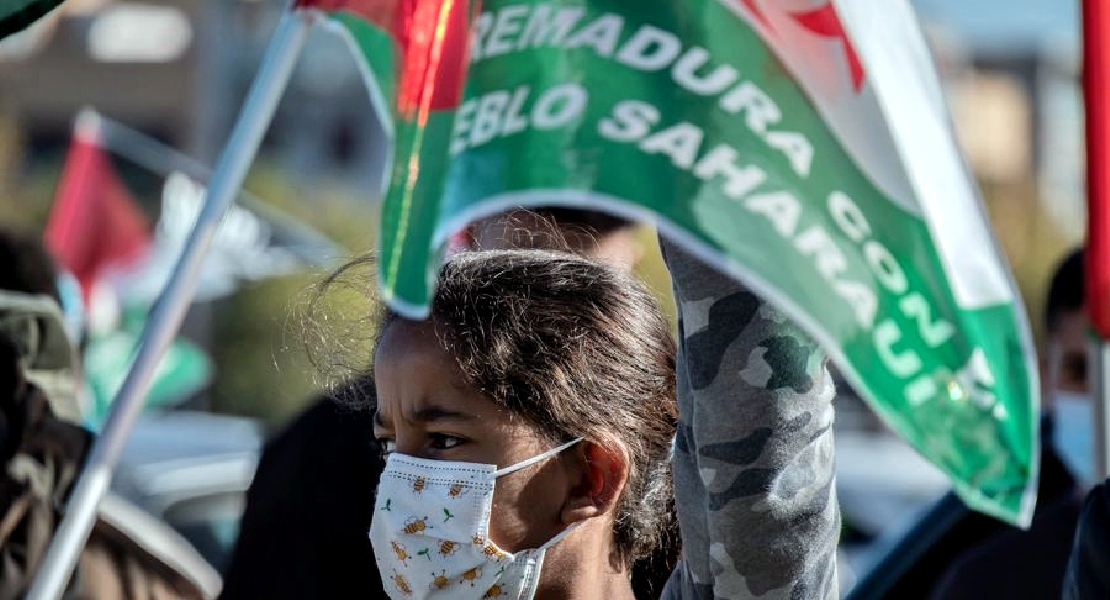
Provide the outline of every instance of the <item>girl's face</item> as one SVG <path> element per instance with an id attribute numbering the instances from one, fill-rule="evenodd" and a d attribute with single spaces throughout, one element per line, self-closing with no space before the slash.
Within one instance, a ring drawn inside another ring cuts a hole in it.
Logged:
<path id="1" fill-rule="evenodd" d="M 552 449 L 553 444 L 522 418 L 497 405 L 467 385 L 455 361 L 441 346 L 429 322 L 397 321 L 388 328 L 380 341 L 374 367 L 378 406 L 375 418 L 375 433 L 386 450 L 425 459 L 490 464 L 504 468 Z M 562 509 L 573 482 L 572 452 L 566 452 L 552 459 L 500 477 L 496 484 L 490 530 L 491 539 L 505 551 L 512 552 L 539 547 L 563 530 Z"/>

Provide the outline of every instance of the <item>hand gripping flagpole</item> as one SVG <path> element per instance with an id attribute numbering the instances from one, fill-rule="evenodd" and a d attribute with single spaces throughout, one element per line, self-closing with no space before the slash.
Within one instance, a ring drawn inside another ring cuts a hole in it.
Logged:
<path id="1" fill-rule="evenodd" d="M 99 503 L 109 488 L 113 473 L 131 429 L 139 413 L 156 369 L 179 327 L 197 287 L 203 261 L 221 219 L 237 195 L 303 48 L 316 13 L 289 10 L 284 14 L 275 32 L 228 143 L 220 158 L 201 211 L 173 272 L 153 309 L 144 329 L 136 359 L 115 400 L 102 432 L 92 447 L 83 472 L 68 502 L 64 517 L 54 537 L 28 596 L 28 600 L 59 600 L 67 586 L 79 556 L 93 527 Z"/>

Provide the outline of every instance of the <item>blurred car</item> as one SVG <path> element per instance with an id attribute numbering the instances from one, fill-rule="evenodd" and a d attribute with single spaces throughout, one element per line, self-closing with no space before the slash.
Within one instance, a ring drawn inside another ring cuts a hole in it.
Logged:
<path id="1" fill-rule="evenodd" d="M 842 430 L 835 433 L 837 494 L 841 511 L 843 531 L 838 555 L 841 593 L 848 594 L 862 576 L 872 571 L 893 546 L 950 488 L 947 478 L 906 443 L 891 434 L 853 430 Z"/>
<path id="2" fill-rule="evenodd" d="M 171 411 L 141 416 L 129 438 L 112 484 L 113 492 L 170 526 L 189 542 L 217 571 L 224 572 L 237 536 L 239 520 L 245 504 L 246 492 L 251 482 L 264 442 L 264 434 L 260 423 L 252 419 L 195 412 Z"/>

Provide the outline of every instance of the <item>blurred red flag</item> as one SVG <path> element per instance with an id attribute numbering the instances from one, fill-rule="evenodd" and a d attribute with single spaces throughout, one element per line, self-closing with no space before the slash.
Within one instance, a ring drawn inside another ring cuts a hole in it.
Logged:
<path id="1" fill-rule="evenodd" d="M 143 255 L 151 240 L 148 223 L 113 169 L 106 153 L 96 141 L 96 136 L 78 131 L 73 138 L 45 233 L 46 244 L 63 267 L 70 271 L 79 282 L 86 301 L 96 280 L 108 266 L 126 267 L 135 264 Z"/>

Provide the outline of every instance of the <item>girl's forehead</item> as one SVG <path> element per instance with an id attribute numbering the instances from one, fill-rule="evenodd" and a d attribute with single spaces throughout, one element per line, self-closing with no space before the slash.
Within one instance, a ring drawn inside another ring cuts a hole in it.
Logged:
<path id="1" fill-rule="evenodd" d="M 426 350 L 429 345 L 438 346 L 434 324 L 429 320 L 414 321 L 402 318 L 398 318 L 391 321 L 380 333 L 377 349 L 377 354 L 387 354 L 414 349 L 421 349 Z"/>
<path id="2" fill-rule="evenodd" d="M 503 409 L 468 384 L 454 359 L 438 341 L 431 326 L 421 323 L 411 322 L 392 326 L 383 336 L 375 362 L 375 379 L 380 419 L 387 421 L 398 419 L 415 422 L 421 422 L 448 417 L 458 420 L 464 416 L 482 419 L 495 418 Z"/>
<path id="3" fill-rule="evenodd" d="M 374 418 L 375 426 L 399 432 L 405 430 L 451 431 L 471 436 L 475 439 L 499 439 L 511 446 L 514 440 L 536 437 L 535 428 L 525 420 L 518 418 L 509 410 L 497 404 L 476 391 L 436 386 L 416 377 L 411 385 L 399 388 L 393 393 L 388 389 L 379 390 L 386 392 L 383 402 L 380 397 Z"/>
<path id="4" fill-rule="evenodd" d="M 448 352 L 439 341 L 431 324 L 427 322 L 403 321 L 390 326 L 382 334 L 374 358 L 375 379 L 380 393 L 384 387 L 394 387 L 401 382 L 406 385 L 423 384 L 461 388 L 468 387 L 455 357 Z"/>

